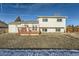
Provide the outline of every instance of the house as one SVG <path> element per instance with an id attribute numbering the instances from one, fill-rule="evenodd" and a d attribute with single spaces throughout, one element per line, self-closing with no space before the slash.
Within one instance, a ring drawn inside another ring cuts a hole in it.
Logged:
<path id="1" fill-rule="evenodd" d="M 8 31 L 8 26 L 5 22 L 1 21 L 0 22 L 0 34 L 5 33 L 9 32 Z"/>
<path id="2" fill-rule="evenodd" d="M 9 33 L 17 33 L 22 35 L 31 34 L 38 34 L 39 32 L 39 30 L 38 21 L 22 21 L 20 22 L 13 22 L 9 24 Z"/>
<path id="3" fill-rule="evenodd" d="M 63 16 L 39 16 L 38 15 L 37 20 L 33 21 L 23 21 L 15 22 L 11 22 L 9 25 L 9 33 L 16 33 L 24 35 L 25 34 L 33 34 L 46 33 L 60 32 L 66 32 L 66 21 L 67 17 Z"/>
<path id="4" fill-rule="evenodd" d="M 67 17 L 65 16 L 39 16 L 37 19 L 39 22 L 40 31 L 43 33 L 54 32 L 66 32 L 66 21 Z"/>

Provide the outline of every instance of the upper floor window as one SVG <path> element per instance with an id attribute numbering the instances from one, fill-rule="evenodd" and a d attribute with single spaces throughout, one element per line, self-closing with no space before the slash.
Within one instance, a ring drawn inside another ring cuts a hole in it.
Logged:
<path id="1" fill-rule="evenodd" d="M 62 22 L 62 19 L 57 19 L 57 22 Z"/>
<path id="2" fill-rule="evenodd" d="M 48 22 L 48 20 L 49 19 L 45 18 L 41 21 L 46 22 Z"/>

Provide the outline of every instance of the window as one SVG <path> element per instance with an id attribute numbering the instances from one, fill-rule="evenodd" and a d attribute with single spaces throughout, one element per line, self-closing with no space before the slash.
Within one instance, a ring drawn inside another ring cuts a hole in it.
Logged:
<path id="1" fill-rule="evenodd" d="M 34 30 L 34 24 L 32 27 L 32 30 Z"/>
<path id="2" fill-rule="evenodd" d="M 46 18 L 41 21 L 45 22 L 48 22 L 48 19 Z"/>
<path id="3" fill-rule="evenodd" d="M 35 25 L 35 30 L 37 30 L 37 25 Z"/>
<path id="4" fill-rule="evenodd" d="M 32 30 L 37 30 L 37 25 L 33 25 L 32 28 Z"/>
<path id="5" fill-rule="evenodd" d="M 56 28 L 56 32 L 60 32 L 61 28 Z"/>
<path id="6" fill-rule="evenodd" d="M 43 32 L 47 32 L 47 29 L 45 28 L 42 29 Z"/>
<path id="7" fill-rule="evenodd" d="M 28 25 L 24 25 L 26 27 L 30 27 Z"/>
<path id="8" fill-rule="evenodd" d="M 57 19 L 57 22 L 62 22 L 62 19 Z"/>

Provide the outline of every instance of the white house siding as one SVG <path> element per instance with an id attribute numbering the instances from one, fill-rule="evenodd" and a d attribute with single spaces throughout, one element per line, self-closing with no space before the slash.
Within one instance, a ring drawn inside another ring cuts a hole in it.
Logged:
<path id="1" fill-rule="evenodd" d="M 60 17 L 62 20 L 62 22 L 57 22 L 57 18 L 51 18 L 53 17 L 49 18 L 51 17 L 47 18 L 48 20 L 48 22 L 43 22 L 42 19 L 44 18 L 39 17 L 41 18 L 38 18 L 39 23 L 39 27 L 52 27 L 52 28 L 55 27 L 63 27 L 64 29 L 61 28 L 61 31 L 59 32 L 63 32 L 66 31 L 66 18 L 62 18 Z M 50 29 L 46 28 L 49 30 L 46 32 L 56 32 L 56 30 L 54 29 Z M 41 30 L 42 32 L 42 29 Z"/>
<path id="2" fill-rule="evenodd" d="M 29 25 L 27 26 L 31 29 L 29 30 L 32 30 L 32 26 L 34 25 L 35 26 L 36 25 L 37 27 L 37 31 L 39 31 L 39 27 L 38 24 L 18 24 L 17 25 L 13 24 L 15 25 L 9 24 L 9 33 L 18 33 L 18 28 L 21 27 L 25 27 L 25 25 Z"/>
<path id="3" fill-rule="evenodd" d="M 48 22 L 42 22 L 42 19 L 44 18 L 38 18 L 39 22 L 39 26 L 42 27 L 65 27 L 66 23 L 65 22 L 66 19 L 62 19 L 62 22 L 57 22 L 57 18 L 47 18 L 48 20 Z"/>
<path id="4" fill-rule="evenodd" d="M 52 32 L 56 32 L 56 29 L 52 28 L 54 29 L 48 29 L 47 27 L 47 32 L 52 33 Z M 63 28 L 61 28 L 60 32 L 65 32 L 65 29 Z M 40 28 L 41 32 L 45 33 L 46 32 L 42 31 L 42 27 L 41 30 Z"/>
<path id="5" fill-rule="evenodd" d="M 60 33 L 61 32 L 65 32 L 65 29 L 61 29 Z"/>
<path id="6" fill-rule="evenodd" d="M 9 33 L 18 33 L 18 30 L 16 25 L 9 25 Z"/>
<path id="7" fill-rule="evenodd" d="M 47 29 L 47 32 L 55 32 L 55 29 Z"/>
<path id="8" fill-rule="evenodd" d="M 47 29 L 47 32 L 56 32 L 56 29 Z M 64 32 L 64 29 L 61 29 L 60 32 Z"/>

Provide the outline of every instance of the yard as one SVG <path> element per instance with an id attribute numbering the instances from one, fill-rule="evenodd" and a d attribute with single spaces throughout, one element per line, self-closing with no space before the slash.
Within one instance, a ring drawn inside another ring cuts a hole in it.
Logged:
<path id="1" fill-rule="evenodd" d="M 5 33 L 7 34 L 0 34 L 0 48 L 59 48 L 66 49 L 64 48 L 69 49 L 79 49 L 79 33 L 54 33 L 50 34 L 52 33 L 46 35 L 44 34 L 37 36 L 20 36 L 15 34 L 11 34 Z"/>

